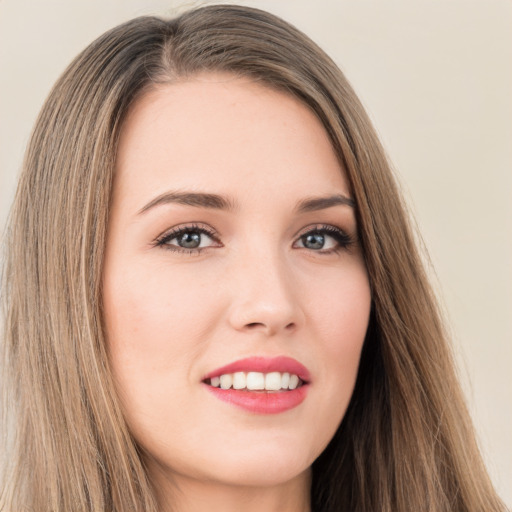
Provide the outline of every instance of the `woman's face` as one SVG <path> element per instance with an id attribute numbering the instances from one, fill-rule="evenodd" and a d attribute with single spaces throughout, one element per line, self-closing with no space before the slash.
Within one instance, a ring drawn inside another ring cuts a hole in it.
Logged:
<path id="1" fill-rule="evenodd" d="M 231 75 L 205 75 L 171 85 L 159 86 L 136 102 L 124 125 L 119 148 L 104 273 L 104 308 L 110 358 L 128 425 L 147 456 L 149 469 L 165 473 L 175 481 L 188 478 L 231 484 L 272 485 L 308 474 L 308 469 L 333 436 L 344 415 L 353 390 L 370 311 L 370 292 L 367 274 L 357 237 L 357 226 L 349 186 L 322 125 L 308 108 L 288 95 Z"/>

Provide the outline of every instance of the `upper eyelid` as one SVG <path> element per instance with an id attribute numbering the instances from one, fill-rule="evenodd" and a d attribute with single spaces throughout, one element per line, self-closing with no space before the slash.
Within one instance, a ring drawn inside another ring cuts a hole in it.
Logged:
<path id="1" fill-rule="evenodd" d="M 155 241 L 161 240 L 169 237 L 170 236 L 176 236 L 185 231 L 192 231 L 196 230 L 206 234 L 212 237 L 212 238 L 218 236 L 217 231 L 210 227 L 199 223 L 195 223 L 191 224 L 184 224 L 175 226 L 166 230 L 156 237 Z"/>
<path id="2" fill-rule="evenodd" d="M 166 230 L 156 237 L 157 240 L 180 232 L 190 230 L 190 231 L 197 230 L 205 233 L 211 236 L 214 236 L 218 234 L 217 230 L 216 230 L 210 226 L 198 222 L 189 224 L 183 224 L 175 226 Z M 332 224 L 314 223 L 316 224 L 311 224 L 297 231 L 294 237 L 300 237 L 312 231 L 335 230 L 348 234 L 348 232 L 340 227 Z"/>
<path id="3" fill-rule="evenodd" d="M 311 232 L 320 231 L 336 231 L 344 234 L 348 236 L 351 234 L 348 231 L 338 226 L 331 224 L 322 224 L 316 223 L 318 224 L 312 224 L 305 227 L 300 230 L 296 233 L 295 238 L 299 238 Z"/>
<path id="4" fill-rule="evenodd" d="M 215 242 L 222 244 L 218 231 L 208 225 L 199 222 L 195 223 L 178 225 L 165 231 L 154 240 L 154 245 L 164 245 L 168 241 L 180 235 L 182 232 L 195 230 L 207 235 Z M 329 233 L 329 231 L 337 232 L 352 239 L 354 238 L 350 233 L 336 225 L 316 223 L 315 224 L 311 224 L 301 229 L 294 235 L 293 244 L 309 233 L 317 231 L 319 232 L 323 231 Z"/>

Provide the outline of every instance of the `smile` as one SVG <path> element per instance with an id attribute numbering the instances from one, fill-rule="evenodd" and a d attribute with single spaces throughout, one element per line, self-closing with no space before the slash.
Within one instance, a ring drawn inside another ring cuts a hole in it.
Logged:
<path id="1" fill-rule="evenodd" d="M 252 391 L 284 391 L 293 390 L 303 385 L 303 381 L 295 374 L 275 372 L 266 373 L 256 372 L 237 372 L 230 374 L 228 373 L 209 379 L 209 384 L 214 387 L 226 390 L 230 389 Z"/>
<path id="2" fill-rule="evenodd" d="M 284 357 L 270 358 L 254 357 L 241 360 L 218 369 L 206 376 L 202 382 L 210 392 L 220 400 L 250 412 L 258 414 L 271 414 L 280 413 L 295 408 L 303 402 L 307 394 L 310 378 L 308 370 L 300 363 L 292 358 Z"/>

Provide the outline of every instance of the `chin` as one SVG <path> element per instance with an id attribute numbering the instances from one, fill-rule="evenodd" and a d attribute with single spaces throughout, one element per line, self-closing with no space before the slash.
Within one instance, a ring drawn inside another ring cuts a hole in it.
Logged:
<path id="1" fill-rule="evenodd" d="M 166 460 L 159 459 L 158 466 L 162 469 L 172 478 L 182 478 L 225 485 L 241 487 L 270 487 L 288 482 L 301 477 L 307 477 L 311 465 L 315 457 L 309 456 L 308 449 L 300 450 L 297 446 L 289 444 L 285 446 L 270 442 L 261 443 L 253 442 L 242 448 L 235 448 L 224 445 L 222 451 L 214 442 L 209 446 L 203 448 L 201 456 L 196 450 L 194 457 L 176 457 L 176 452 Z"/>
<path id="2" fill-rule="evenodd" d="M 298 478 L 308 472 L 311 465 L 311 463 L 303 461 L 292 460 L 285 456 L 281 455 L 278 457 L 275 456 L 271 459 L 262 460 L 258 456 L 255 461 L 245 457 L 241 457 L 228 467 L 220 468 L 218 466 L 215 475 L 216 480 L 239 486 L 258 487 L 269 487 L 282 484 Z"/>
<path id="3" fill-rule="evenodd" d="M 263 466 L 259 464 L 255 465 L 250 462 L 240 461 L 236 469 L 219 469 L 210 475 L 202 475 L 202 480 L 206 476 L 208 481 L 230 486 L 243 487 L 269 488 L 274 486 L 278 486 L 302 477 L 307 477 L 311 466 L 301 467 L 292 467 L 272 466 L 268 464 Z"/>
<path id="4" fill-rule="evenodd" d="M 253 451 L 248 450 L 238 456 L 230 457 L 231 477 L 237 480 L 240 485 L 265 486 L 277 485 L 294 479 L 308 473 L 314 461 L 322 450 L 324 446 L 311 446 L 304 442 L 290 442 L 282 441 L 274 443 L 267 443 L 263 446 L 256 447 Z"/>

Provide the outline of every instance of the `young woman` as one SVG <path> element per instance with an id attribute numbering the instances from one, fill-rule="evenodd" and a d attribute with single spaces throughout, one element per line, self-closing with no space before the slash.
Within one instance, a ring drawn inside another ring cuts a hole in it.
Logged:
<path id="1" fill-rule="evenodd" d="M 79 55 L 56 85 L 40 114 L 30 143 L 11 218 L 5 278 L 4 422 L 8 455 L 0 503 L 1 511 L 168 511 L 229 510 L 330 511 L 504 511 L 486 473 L 456 378 L 443 327 L 408 225 L 407 216 L 382 149 L 368 119 L 348 82 L 330 59 L 302 33 L 276 17 L 259 10 L 233 6 L 212 6 L 188 12 L 176 19 L 138 18 L 108 32 Z"/>

